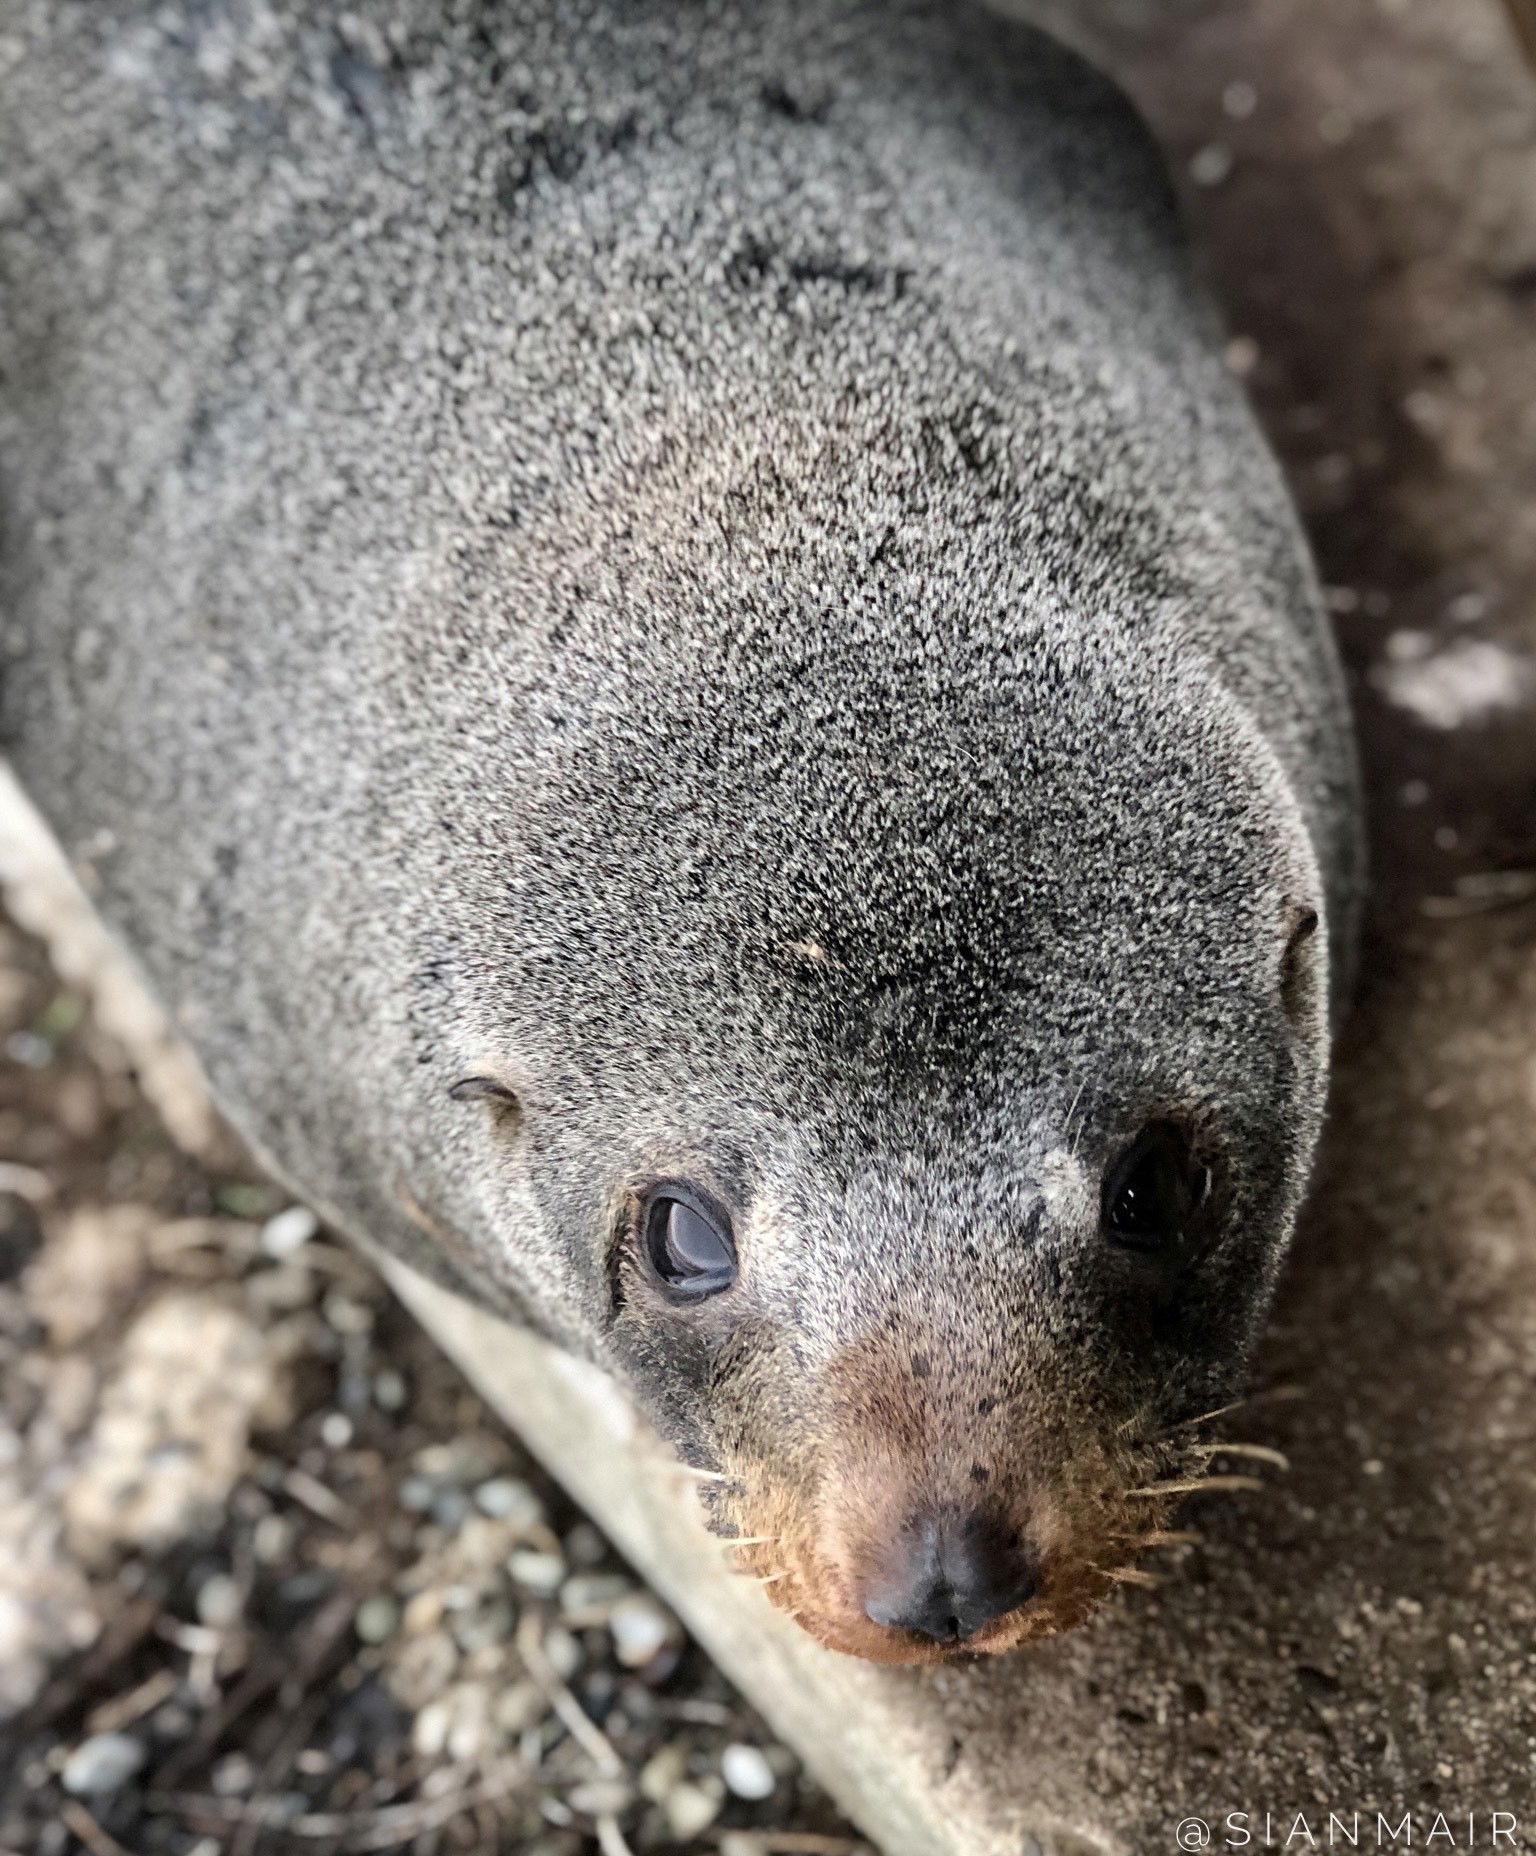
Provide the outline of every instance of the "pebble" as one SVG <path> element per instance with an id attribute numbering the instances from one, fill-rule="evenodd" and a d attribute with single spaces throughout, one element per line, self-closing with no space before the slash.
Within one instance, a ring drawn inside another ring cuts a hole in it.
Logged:
<path id="1" fill-rule="evenodd" d="M 720 1856 L 768 1856 L 768 1843 L 760 1833 L 749 1831 L 726 1831 L 721 1834 L 718 1846 Z"/>
<path id="2" fill-rule="evenodd" d="M 569 1681 L 580 1669 L 584 1659 L 581 1643 L 571 1632 L 557 1626 L 547 1631 L 543 1641 L 543 1648 L 547 1660 L 557 1676 L 563 1681 Z"/>
<path id="3" fill-rule="evenodd" d="M 397 1599 L 387 1594 L 379 1594 L 366 1599 L 359 1605 L 354 1621 L 355 1633 L 362 1642 L 373 1645 L 383 1644 L 396 1634 L 401 1620 L 401 1607 Z"/>
<path id="4" fill-rule="evenodd" d="M 346 1336 L 361 1336 L 370 1333 L 373 1325 L 373 1311 L 366 1305 L 336 1289 L 332 1289 L 326 1296 L 322 1305 L 322 1312 L 328 1325 L 338 1334 Z"/>
<path id="5" fill-rule="evenodd" d="M 666 1798 L 684 1778 L 687 1770 L 687 1751 L 675 1741 L 662 1746 L 643 1766 L 638 1776 L 638 1785 L 643 1796 L 654 1804 L 662 1804 Z"/>
<path id="6" fill-rule="evenodd" d="M 290 1256 L 311 1241 L 319 1231 L 319 1220 L 307 1206 L 295 1205 L 269 1218 L 262 1227 L 260 1235 L 261 1248 L 268 1257 L 279 1260 Z"/>
<path id="7" fill-rule="evenodd" d="M 45 1039 L 31 1032 L 23 1030 L 12 1033 L 5 1041 L 5 1054 L 14 1062 L 27 1068 L 38 1069 L 46 1068 L 53 1060 L 53 1046 Z"/>
<path id="8" fill-rule="evenodd" d="M 415 1474 L 406 1477 L 401 1483 L 398 1498 L 401 1506 L 412 1512 L 424 1513 L 431 1510 L 439 1492 L 437 1484 L 430 1478 L 424 1475 Z"/>
<path id="9" fill-rule="evenodd" d="M 431 1506 L 432 1518 L 441 1526 L 450 1531 L 455 1530 L 464 1520 L 469 1512 L 469 1499 L 463 1490 L 457 1487 L 448 1487 L 436 1491 Z"/>
<path id="10" fill-rule="evenodd" d="M 442 1618 L 445 1609 L 441 1589 L 428 1587 L 413 1596 L 406 1605 L 403 1616 L 404 1629 L 408 1635 L 422 1635 L 435 1630 Z"/>
<path id="11" fill-rule="evenodd" d="M 1239 379 L 1247 379 L 1253 375 L 1262 357 L 1259 345 L 1251 336 L 1239 335 L 1231 338 L 1226 344 L 1224 350 L 1224 362 L 1229 372 Z"/>
<path id="12" fill-rule="evenodd" d="M 708 1781 L 692 1782 L 685 1781 L 673 1787 L 663 1802 L 662 1808 L 673 1837 L 678 1841 L 685 1841 L 700 1836 L 714 1821 L 723 1805 L 723 1786 Z"/>
<path id="13" fill-rule="evenodd" d="M 603 1621 L 620 1601 L 630 1596 L 634 1589 L 631 1581 L 623 1575 L 614 1573 L 580 1572 L 566 1580 L 560 1590 L 559 1603 L 562 1615 L 569 1620 L 575 1619 L 584 1624 Z"/>
<path id="14" fill-rule="evenodd" d="M 447 1734 L 445 1750 L 454 1762 L 469 1763 L 478 1758 L 486 1746 L 491 1709 L 492 1693 L 488 1686 L 480 1684 L 464 1684 L 457 1691 L 452 1723 Z"/>
<path id="15" fill-rule="evenodd" d="M 374 1378 L 372 1390 L 374 1402 L 380 1410 L 390 1413 L 401 1411 L 408 1401 L 409 1390 L 405 1377 L 392 1367 L 379 1372 Z"/>
<path id="16" fill-rule="evenodd" d="M 508 1523 L 515 1532 L 526 1533 L 545 1521 L 545 1508 L 535 1491 L 526 1481 L 511 1477 L 495 1477 L 481 1483 L 474 1491 L 474 1503 L 486 1516 Z"/>
<path id="17" fill-rule="evenodd" d="M 416 1715 L 412 1731 L 412 1744 L 417 1755 L 425 1760 L 437 1759 L 443 1752 L 452 1723 L 452 1711 L 445 1701 L 437 1700 L 427 1704 Z"/>
<path id="18" fill-rule="evenodd" d="M 607 1618 L 607 1627 L 612 1637 L 618 1661 L 626 1668 L 641 1669 L 680 1635 L 676 1621 L 655 1599 L 644 1593 L 634 1593 L 614 1605 Z"/>
<path id="19" fill-rule="evenodd" d="M 620 1779 L 602 1779 L 578 1784 L 566 1796 L 566 1800 L 573 1811 L 592 1817 L 621 1815 L 631 1809 L 636 1800 L 635 1788 L 627 1781 Z"/>
<path id="20" fill-rule="evenodd" d="M 468 1655 L 507 1641 L 515 1628 L 516 1616 L 511 1604 L 506 1599 L 496 1598 L 487 1603 L 479 1605 L 453 1621 L 453 1636 L 461 1652 Z"/>
<path id="21" fill-rule="evenodd" d="M 1222 143 L 1210 143 L 1198 149 L 1189 162 L 1189 175 L 1195 185 L 1206 188 L 1218 187 L 1230 176 L 1234 163 L 1231 150 Z"/>
<path id="22" fill-rule="evenodd" d="M 488 1436 L 469 1434 L 444 1443 L 426 1446 L 415 1454 L 412 1464 L 414 1470 L 437 1481 L 469 1486 L 491 1478 L 505 1460 L 506 1451 Z"/>
<path id="23" fill-rule="evenodd" d="M 738 1798 L 750 1801 L 760 1801 L 769 1798 L 776 1788 L 776 1776 L 765 1754 L 756 1746 L 734 1742 L 724 1748 L 720 1759 L 721 1773 L 728 1790 Z"/>
<path id="24" fill-rule="evenodd" d="M 117 1791 L 140 1770 L 146 1759 L 146 1747 L 138 1740 L 122 1733 L 102 1733 L 89 1738 L 76 1747 L 64 1765 L 60 1780 L 64 1789 L 75 1796 L 96 1797 Z"/>
<path id="25" fill-rule="evenodd" d="M 566 1568 L 563 1556 L 552 1552 L 529 1549 L 517 1549 L 510 1554 L 505 1563 L 507 1572 L 516 1583 L 532 1593 L 543 1596 L 552 1596 L 566 1580 Z"/>
<path id="26" fill-rule="evenodd" d="M 218 1573 L 206 1578 L 197 1590 L 195 1602 L 196 1615 L 201 1623 L 211 1629 L 225 1629 L 235 1625 L 243 1611 L 243 1595 L 237 1581 L 228 1574 Z"/>
<path id="27" fill-rule="evenodd" d="M 320 1428 L 321 1439 L 328 1450 L 344 1450 L 352 1441 L 355 1432 L 352 1420 L 343 1413 L 338 1411 L 326 1414 Z"/>
<path id="28" fill-rule="evenodd" d="M 531 1682 L 519 1682 L 502 1691 L 497 1697 L 493 1706 L 493 1720 L 499 1730 L 510 1737 L 519 1735 L 544 1717 L 549 1707 L 542 1693 Z"/>
<path id="29" fill-rule="evenodd" d="M 1234 80 L 1225 87 L 1222 94 L 1222 109 L 1229 119 L 1239 121 L 1248 119 L 1254 114 L 1259 101 L 1257 89 L 1251 82 L 1244 80 Z"/>
<path id="30" fill-rule="evenodd" d="M 598 1568 L 608 1557 L 608 1543 L 596 1527 L 587 1521 L 580 1521 L 571 1527 L 565 1538 L 565 1551 L 572 1565 L 586 1569 Z"/>
<path id="31" fill-rule="evenodd" d="M 210 1788 L 217 1797 L 236 1797 L 251 1792 L 256 1780 L 256 1771 L 249 1757 L 240 1753 L 232 1753 L 218 1761 L 210 1776 Z"/>
<path id="32" fill-rule="evenodd" d="M 305 1261 L 301 1259 L 280 1263 L 251 1277 L 246 1286 L 247 1296 L 262 1315 L 289 1314 L 308 1308 L 314 1299 L 316 1287 L 314 1274 Z"/>
<path id="33" fill-rule="evenodd" d="M 476 1513 L 468 1516 L 463 1523 L 455 1547 L 455 1561 L 467 1572 L 476 1572 L 490 1576 L 477 1581 L 482 1587 L 499 1584 L 497 1574 L 504 1561 L 510 1544 L 507 1524 Z M 532 1544 L 541 1546 L 545 1543 L 541 1541 Z"/>

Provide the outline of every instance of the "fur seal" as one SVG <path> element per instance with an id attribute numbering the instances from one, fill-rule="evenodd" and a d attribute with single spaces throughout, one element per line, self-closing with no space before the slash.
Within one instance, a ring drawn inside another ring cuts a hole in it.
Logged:
<path id="1" fill-rule="evenodd" d="M 1066 50 L 958 0 L 322 0 L 293 10 L 259 1 L 17 0 L 1 75 L 4 748 L 202 1058 L 220 1103 L 271 1169 L 338 1223 L 612 1368 L 707 1482 L 711 1520 L 773 1599 L 833 1648 L 896 1663 L 1003 1650 L 1075 1624 L 1132 1566 L 1206 1459 L 1175 1440 L 1237 1385 L 1305 1190 L 1361 878 L 1357 797 L 1342 684 L 1298 525 L 1193 282 L 1158 158 L 1124 100 Z"/>

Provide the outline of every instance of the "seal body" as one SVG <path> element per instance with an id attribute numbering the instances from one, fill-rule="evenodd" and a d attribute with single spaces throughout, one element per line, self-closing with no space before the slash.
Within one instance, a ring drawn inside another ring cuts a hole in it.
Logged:
<path id="1" fill-rule="evenodd" d="M 441 1275 L 619 1372 L 685 1455 L 717 1472 L 712 1516 L 776 1599 L 833 1646 L 899 1661 L 1003 1647 L 1075 1622 L 1157 1528 L 1189 1463 L 1167 1439 L 1237 1382 L 1301 1199 L 1325 1099 L 1329 1030 L 1359 887 L 1356 799 L 1341 683 L 1295 518 L 1191 280 L 1158 162 L 1126 104 L 1062 48 L 954 0 L 350 0 L 349 5 L 19 0 L 0 77 L 0 550 L 4 749 L 201 1056 L 221 1106 L 276 1171 L 346 1230 Z"/>

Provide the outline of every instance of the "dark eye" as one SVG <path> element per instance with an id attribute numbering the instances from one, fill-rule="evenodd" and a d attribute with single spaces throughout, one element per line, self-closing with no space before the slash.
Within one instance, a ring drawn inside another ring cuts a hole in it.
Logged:
<path id="1" fill-rule="evenodd" d="M 1103 1215 L 1105 1232 L 1112 1242 L 1142 1253 L 1176 1256 L 1188 1247 L 1191 1222 L 1210 1192 L 1210 1171 L 1194 1157 L 1182 1132 L 1171 1124 L 1158 1123 L 1146 1128 L 1106 1180 Z"/>
<path id="2" fill-rule="evenodd" d="M 720 1209 L 694 1190 L 667 1185 L 656 1188 L 647 1201 L 644 1214 L 644 1237 L 646 1252 L 655 1275 L 670 1290 L 691 1300 L 707 1298 L 731 1286 L 737 1276 L 737 1262 L 728 1219 Z"/>

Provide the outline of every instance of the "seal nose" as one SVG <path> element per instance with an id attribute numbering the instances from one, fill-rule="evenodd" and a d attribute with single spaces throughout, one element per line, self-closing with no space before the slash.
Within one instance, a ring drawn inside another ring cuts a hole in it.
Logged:
<path id="1" fill-rule="evenodd" d="M 974 1514 L 960 1516 L 920 1516 L 904 1529 L 900 1545 L 888 1568 L 869 1586 L 864 1607 L 867 1617 L 883 1627 L 917 1632 L 939 1641 L 963 1642 L 987 1624 L 1029 1601 L 1039 1583 L 1014 1531 L 992 1517 Z"/>

